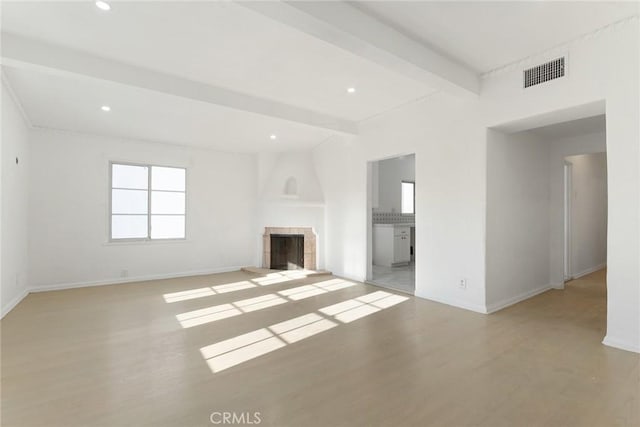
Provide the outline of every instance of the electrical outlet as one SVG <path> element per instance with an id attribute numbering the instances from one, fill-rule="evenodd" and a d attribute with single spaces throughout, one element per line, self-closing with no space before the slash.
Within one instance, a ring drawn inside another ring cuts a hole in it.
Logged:
<path id="1" fill-rule="evenodd" d="M 125 269 L 121 270 L 121 277 L 124 278 L 128 277 L 129 273 L 129 271 Z"/>
<path id="2" fill-rule="evenodd" d="M 461 278 L 458 283 L 459 290 L 460 289 L 466 290 L 467 286 L 467 280 L 465 278 Z"/>

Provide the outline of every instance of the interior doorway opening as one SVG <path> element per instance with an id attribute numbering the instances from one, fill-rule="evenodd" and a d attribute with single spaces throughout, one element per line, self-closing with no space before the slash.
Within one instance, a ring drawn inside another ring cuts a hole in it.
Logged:
<path id="1" fill-rule="evenodd" d="M 595 271 L 603 269 L 606 265 L 607 251 L 607 177 L 606 152 L 566 156 L 564 162 L 564 282 L 582 277 Z"/>
<path id="2" fill-rule="evenodd" d="M 408 154 L 374 161 L 368 163 L 368 180 L 367 214 L 368 222 L 367 257 L 367 281 L 372 284 L 412 294 L 415 294 L 416 216 L 416 199 L 415 154 Z"/>
<path id="3" fill-rule="evenodd" d="M 564 289 L 572 284 L 572 280 L 587 276 L 589 280 L 582 280 L 575 286 L 589 286 L 606 290 L 607 230 L 608 213 L 606 135 L 606 116 L 602 113 L 541 126 L 539 122 L 526 128 L 521 121 L 515 131 L 507 128 L 488 129 L 487 143 L 487 204 L 486 295 L 488 311 L 493 312 L 551 289 Z M 594 292 L 601 300 L 602 312 L 606 312 L 606 292 Z M 606 331 L 606 315 L 597 329 Z"/>

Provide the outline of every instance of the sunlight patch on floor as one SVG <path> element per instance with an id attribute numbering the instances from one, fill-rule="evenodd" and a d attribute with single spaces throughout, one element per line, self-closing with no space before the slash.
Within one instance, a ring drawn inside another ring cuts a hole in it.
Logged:
<path id="1" fill-rule="evenodd" d="M 241 281 L 233 283 L 214 286 L 210 288 L 216 292 L 216 293 L 221 294 L 255 287 L 258 286 L 248 281 Z"/>
<path id="2" fill-rule="evenodd" d="M 226 369 L 283 347 L 287 345 L 304 339 L 337 326 L 337 324 L 316 314 L 312 313 L 283 322 L 205 347 L 200 350 L 212 372 L 216 373 Z"/>
<path id="3" fill-rule="evenodd" d="M 346 324 L 400 303 L 410 299 L 407 297 L 382 291 L 378 291 L 322 308 L 314 312 L 282 322 L 204 347 L 200 349 L 202 355 L 212 372 L 216 373 L 297 342 L 333 328 L 339 325 L 336 321 Z M 289 295 L 297 295 L 308 290 L 297 291 Z M 339 284 L 335 282 L 324 286 L 333 286 Z M 269 297 L 263 301 L 272 301 Z"/>
<path id="4" fill-rule="evenodd" d="M 326 315 L 333 316 L 337 320 L 343 323 L 348 323 L 405 301 L 410 298 L 401 295 L 393 294 L 383 291 L 379 291 L 349 300 L 320 309 L 319 311 Z"/>
<path id="5" fill-rule="evenodd" d="M 324 318 L 303 326 L 280 334 L 280 337 L 289 344 L 297 342 L 314 335 L 332 328 L 338 325 L 334 322 Z"/>
<path id="6" fill-rule="evenodd" d="M 241 363 L 285 346 L 286 344 L 271 332 L 264 328 L 249 333 L 202 348 L 200 350 L 202 355 L 207 361 L 210 368 L 213 372 L 218 372 Z"/>
<path id="7" fill-rule="evenodd" d="M 262 296 L 238 301 L 233 303 L 233 304 L 243 312 L 246 313 L 270 307 L 277 305 L 286 303 L 287 300 L 277 295 L 273 294 L 268 294 Z"/>
<path id="8" fill-rule="evenodd" d="M 209 307 L 183 313 L 176 315 L 176 318 L 183 328 L 189 328 L 205 324 L 251 312 L 279 305 L 291 301 L 296 301 L 318 295 L 353 286 L 356 284 L 340 279 L 333 279 L 314 284 L 304 285 L 278 292 L 277 294 L 268 294 L 257 297 Z"/>
<path id="9" fill-rule="evenodd" d="M 248 281 L 237 282 L 213 286 L 165 294 L 163 296 L 165 302 L 170 303 L 194 299 L 241 290 L 256 287 L 258 286 Z"/>
<path id="10" fill-rule="evenodd" d="M 165 302 L 170 303 L 194 299 L 208 296 L 215 295 L 215 292 L 211 288 L 207 287 L 208 288 L 201 288 L 184 291 L 177 292 L 165 294 L 163 295 Z"/>
<path id="11" fill-rule="evenodd" d="M 231 304 L 222 304 L 222 305 L 210 307 L 203 309 L 197 310 L 176 315 L 176 317 L 180 324 L 184 328 L 188 328 L 204 324 L 231 317 L 242 314 L 242 312 Z"/>
<path id="12" fill-rule="evenodd" d="M 218 294 L 222 294 L 247 289 L 254 288 L 260 286 L 266 286 L 296 280 L 303 279 L 315 272 L 308 270 L 290 270 L 271 273 L 259 278 L 207 287 L 164 294 L 163 297 L 166 303 L 171 303 L 206 297 Z"/>
<path id="13" fill-rule="evenodd" d="M 297 280 L 297 278 L 293 278 L 277 275 L 279 276 L 274 276 L 268 277 L 270 276 L 260 278 L 252 279 L 252 283 L 253 282 L 261 286 L 267 286 L 275 284 L 282 283 L 290 281 Z"/>
<path id="14" fill-rule="evenodd" d="M 268 294 L 262 296 L 219 305 L 183 313 L 176 315 L 176 318 L 183 328 L 188 328 L 201 325 L 236 316 L 241 314 L 259 310 L 285 303 L 287 300 L 275 294 Z"/>
<path id="15" fill-rule="evenodd" d="M 325 281 L 285 290 L 278 292 L 278 294 L 285 296 L 293 300 L 299 300 L 336 290 L 347 288 L 355 285 L 355 283 L 346 281 L 341 279 L 333 279 Z"/>

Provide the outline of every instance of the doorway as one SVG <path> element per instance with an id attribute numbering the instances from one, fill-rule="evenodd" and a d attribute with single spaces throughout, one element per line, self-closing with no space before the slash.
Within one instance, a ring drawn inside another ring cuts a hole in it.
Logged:
<path id="1" fill-rule="evenodd" d="M 606 294 L 600 291 L 606 287 L 604 270 L 607 258 L 607 211 L 608 207 L 606 137 L 606 118 L 604 114 L 542 126 L 520 127 L 515 131 L 497 128 L 488 130 L 487 143 L 486 294 L 487 311 L 493 312 L 552 289 L 565 289 L 565 282 L 567 287 L 594 287 L 593 295 L 603 299 L 597 303 L 599 307 L 606 307 Z M 601 331 L 606 330 L 606 324 L 593 325 Z M 590 280 L 572 281 L 584 276 Z"/>
<path id="2" fill-rule="evenodd" d="M 568 282 L 602 269 L 606 266 L 607 250 L 607 165 L 606 152 L 567 156 L 564 160 L 564 210 L 564 281 Z"/>
<path id="3" fill-rule="evenodd" d="M 415 221 L 416 203 L 415 153 L 368 162 L 368 188 L 367 209 L 368 227 L 367 252 L 368 256 L 367 281 L 371 284 L 404 292 L 411 294 L 415 293 L 416 226 Z"/>

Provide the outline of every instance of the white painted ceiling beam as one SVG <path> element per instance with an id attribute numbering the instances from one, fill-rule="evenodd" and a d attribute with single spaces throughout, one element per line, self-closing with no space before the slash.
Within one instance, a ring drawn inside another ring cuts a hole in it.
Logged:
<path id="1" fill-rule="evenodd" d="M 248 112 L 290 121 L 352 135 L 357 134 L 357 125 L 353 122 L 321 113 L 250 95 L 220 87 L 213 86 L 94 56 L 85 53 L 43 43 L 8 34 L 2 34 L 2 65 L 54 74 L 102 80 L 162 93 Z"/>
<path id="2" fill-rule="evenodd" d="M 399 73 L 424 83 L 432 88 L 439 89 L 458 95 L 469 96 L 477 96 L 480 89 L 479 76 L 473 71 L 405 35 L 345 2 L 323 1 L 237 1 L 242 5 L 283 24 L 287 25 Z"/>

